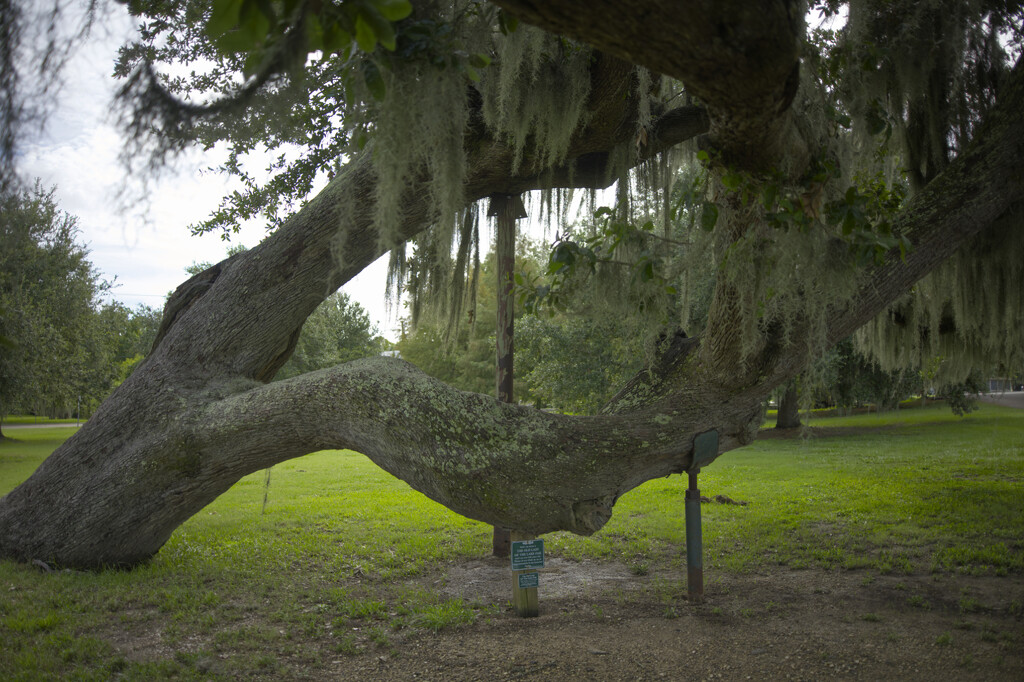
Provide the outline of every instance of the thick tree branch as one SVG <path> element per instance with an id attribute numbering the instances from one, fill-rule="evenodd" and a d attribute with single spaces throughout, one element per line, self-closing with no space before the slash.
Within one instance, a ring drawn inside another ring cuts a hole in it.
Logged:
<path id="1" fill-rule="evenodd" d="M 833 309 L 829 316 L 826 344 L 831 346 L 861 327 L 910 290 L 912 286 L 980 233 L 989 230 L 1021 230 L 1024 219 L 1024 118 L 1024 63 L 1018 63 L 1001 91 L 997 105 L 990 110 L 972 140 L 946 169 L 913 197 L 893 222 L 894 233 L 907 235 L 913 246 L 903 257 L 897 248 L 890 252 L 882 265 L 862 273 L 863 283 L 849 304 Z M 811 342 L 808 337 L 795 334 L 796 347 L 770 346 L 762 362 L 754 366 L 754 373 L 762 375 L 761 380 L 776 386 L 800 371 L 808 355 L 799 346 Z"/>
<path id="2" fill-rule="evenodd" d="M 585 42 L 605 52 L 682 81 L 689 92 L 705 103 L 711 116 L 711 141 L 723 154 L 726 163 L 753 170 L 763 170 L 777 164 L 789 150 L 786 146 L 799 139 L 790 117 L 786 115 L 799 85 L 799 49 L 804 27 L 801 3 L 779 0 L 755 3 L 738 0 L 702 0 L 684 3 L 673 0 L 638 0 L 630 3 L 607 0 L 493 0 L 498 5 L 537 27 Z"/>
<path id="3" fill-rule="evenodd" d="M 614 149 L 609 149 L 580 154 L 569 159 L 567 163 L 538 175 L 507 178 L 504 193 L 516 194 L 535 189 L 560 188 L 603 189 L 617 181 L 622 168 L 617 168 L 614 161 Z M 683 142 L 693 139 L 709 131 L 709 120 L 706 110 L 699 106 L 685 106 L 670 110 L 655 119 L 646 145 L 642 146 L 632 160 L 635 165 L 652 158 L 670 148 Z M 632 140 L 624 138 L 618 144 L 634 146 Z"/>
<path id="4" fill-rule="evenodd" d="M 264 386 L 288 356 L 302 323 L 321 300 L 375 259 L 385 246 L 372 222 L 375 179 L 367 150 L 263 244 L 210 270 L 175 297 L 161 340 L 146 361 L 28 481 L 0 500 L 0 555 L 82 566 L 138 563 L 155 554 L 177 526 L 245 474 L 278 461 L 326 447 L 355 447 L 429 496 L 473 518 L 536 532 L 563 528 L 585 533 L 602 526 L 616 497 L 645 480 L 689 467 L 694 435 L 713 427 L 721 433 L 721 452 L 747 441 L 756 427 L 760 402 L 770 389 L 799 370 L 801 349 L 773 347 L 751 371 L 714 362 L 680 337 L 648 378 L 632 382 L 601 417 L 558 417 L 445 387 L 400 362 L 376 359 Z M 789 30 L 780 30 L 778 52 L 763 53 L 759 26 L 794 20 L 783 2 L 744 12 L 740 3 L 611 3 L 602 0 L 573 15 L 600 45 L 600 22 L 622 22 L 606 31 L 628 36 L 642 62 L 650 51 L 630 26 L 659 26 L 650 36 L 667 36 L 683 55 L 681 77 L 707 102 L 712 140 L 749 168 L 774 158 L 786 134 L 787 85 L 793 62 Z M 894 257 L 865 285 L 861 299 L 833 316 L 833 336 L 874 315 L 972 235 L 992 225 L 1022 200 L 1024 140 L 1020 67 L 977 140 L 905 210 L 897 225 L 915 241 L 906 263 Z M 629 65 L 603 57 L 597 61 L 591 122 L 575 136 L 568 159 L 602 169 L 616 146 L 634 142 L 636 110 L 629 97 Z M 470 131 L 466 199 L 519 191 L 542 174 L 538 169 L 510 179 L 511 150 L 481 131 Z M 422 177 L 405 188 L 400 224 L 392 226 L 394 239 L 406 239 L 431 222 Z M 680 139 L 706 123 L 691 110 L 687 125 L 669 126 Z M 700 50 L 709 50 L 708 73 L 698 68 Z M 556 0 L 551 8 L 579 7 L 581 0 Z"/>
<path id="5" fill-rule="evenodd" d="M 208 431 L 202 407 L 270 379 L 288 358 L 305 318 L 328 295 L 376 259 L 389 245 L 378 236 L 373 220 L 375 178 L 369 149 L 352 161 L 327 187 L 260 245 L 209 270 L 175 294 L 159 341 L 144 363 L 104 402 L 89 422 L 50 457 L 31 478 L 0 501 L 0 556 L 45 560 L 75 566 L 130 565 L 154 555 L 175 528 L 260 462 L 262 455 L 237 443 L 225 442 L 222 453 L 204 447 L 196 433 Z M 635 133 L 635 103 L 630 97 L 630 65 L 602 57 L 594 65 L 591 122 L 573 138 L 569 159 L 632 144 Z M 467 201 L 506 191 L 513 152 L 481 131 L 470 131 L 467 141 L 469 176 L 464 190 Z M 431 224 L 423 178 L 410 183 L 402 197 L 401 224 L 393 226 L 392 240 L 407 239 Z M 515 182 L 538 183 L 539 169 L 524 173 Z M 309 449 L 281 447 L 276 456 L 305 454 Z M 132 505 L 114 503 L 122 499 L 135 500 Z M 290 417 L 292 424 L 302 418 L 297 412 Z"/>
<path id="6" fill-rule="evenodd" d="M 1024 203 L 1024 115 L 1024 62 L 1019 62 L 1000 93 L 997 105 L 987 114 L 972 141 L 948 167 L 912 199 L 894 222 L 894 231 L 908 236 L 913 246 L 903 259 L 897 249 L 889 253 L 883 265 L 866 273 L 865 282 L 853 305 L 834 314 L 830 338 L 835 343 L 864 324 L 909 290 L 913 284 L 948 258 L 980 232 L 991 229 L 1006 230 L 1024 230 L 1021 208 Z"/>
<path id="7" fill-rule="evenodd" d="M 217 401 L 204 412 L 197 440 L 204 466 L 222 470 L 231 481 L 257 468 L 320 449 L 345 447 L 365 454 L 375 463 L 441 504 L 470 518 L 536 533 L 567 530 L 582 534 L 594 533 L 610 518 L 612 505 L 621 494 L 648 480 L 684 471 L 690 466 L 694 435 L 718 428 L 723 452 L 750 442 L 760 421 L 760 396 L 726 402 L 710 387 L 694 388 L 684 396 L 628 414 L 585 417 L 559 415 L 500 402 L 488 396 L 458 391 L 400 360 L 375 357 L 261 387 Z"/>

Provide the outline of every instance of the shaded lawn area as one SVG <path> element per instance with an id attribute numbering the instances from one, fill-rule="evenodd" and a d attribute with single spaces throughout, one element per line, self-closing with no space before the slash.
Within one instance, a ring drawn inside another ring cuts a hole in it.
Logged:
<path id="1" fill-rule="evenodd" d="M 435 504 L 355 453 L 330 451 L 293 460 L 248 477 L 183 525 L 149 564 L 132 571 L 42 573 L 36 568 L 0 561 L 0 638 L 0 679 L 75 677 L 82 679 L 165 677 L 208 679 L 208 657 L 230 659 L 227 675 L 271 678 L 375 646 L 391 648 L 397 633 L 460 627 L 505 612 L 507 597 L 484 602 L 453 599 L 430 587 L 451 566 L 490 554 L 490 526 L 464 519 Z M 747 502 L 746 506 L 706 504 L 704 510 L 705 575 L 750 573 L 780 567 L 864 572 L 865 577 L 954 573 L 1005 578 L 1018 586 L 1024 569 L 1024 411 L 987 405 L 962 420 L 940 405 L 891 413 L 814 420 L 808 437 L 761 440 L 740 451 L 728 453 L 700 474 L 701 492 Z M 622 496 L 607 527 L 590 539 L 559 533 L 545 536 L 548 556 L 579 560 L 621 561 L 636 574 L 685 575 L 684 476 L 652 481 Z M 16 440 L 0 442 L 0 494 L 12 489 L 73 431 L 55 428 L 11 431 Z M 685 579 L 675 577 L 665 594 L 685 594 Z"/>

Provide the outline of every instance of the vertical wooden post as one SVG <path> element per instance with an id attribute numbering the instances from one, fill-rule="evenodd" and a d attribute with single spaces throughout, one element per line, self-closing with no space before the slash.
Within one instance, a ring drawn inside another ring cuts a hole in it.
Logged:
<path id="1" fill-rule="evenodd" d="M 515 262 L 516 220 L 527 217 L 521 197 L 514 195 L 495 195 L 490 198 L 488 216 L 496 218 L 496 257 L 498 284 L 497 288 L 496 371 L 497 396 L 499 401 L 510 403 L 514 401 L 513 395 L 514 321 L 514 305 L 512 297 Z M 510 530 L 494 526 L 492 542 L 492 552 L 495 557 L 508 557 L 510 549 Z"/>
<path id="2" fill-rule="evenodd" d="M 520 586 L 520 576 L 525 575 L 538 576 L 537 572 L 534 568 L 524 570 L 512 570 L 513 604 L 516 614 L 521 617 L 535 617 L 539 615 L 538 591 L 536 578 L 530 581 L 533 586 L 525 587 Z M 511 540 L 517 542 L 535 539 L 535 535 L 512 531 Z"/>

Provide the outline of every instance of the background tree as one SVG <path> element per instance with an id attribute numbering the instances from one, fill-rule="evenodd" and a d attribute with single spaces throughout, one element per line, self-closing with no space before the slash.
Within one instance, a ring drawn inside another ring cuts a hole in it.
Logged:
<path id="1" fill-rule="evenodd" d="M 51 413 L 74 406 L 83 390 L 89 397 L 97 384 L 96 345 L 102 343 L 94 314 L 98 295 L 107 288 L 88 260 L 86 249 L 75 241 L 78 235 L 77 219 L 58 209 L 52 190 L 44 190 L 38 183 L 33 189 L 5 196 L 0 205 L 0 306 L 4 311 L 0 324 L 0 333 L 12 343 L 0 347 L 0 420 L 15 406 Z"/>
<path id="2" fill-rule="evenodd" d="M 917 368 L 901 368 L 885 371 L 875 362 L 859 351 L 853 340 L 848 338 L 840 342 L 816 364 L 810 378 L 811 401 L 822 404 L 834 405 L 844 412 L 850 412 L 853 408 L 871 404 L 879 411 L 895 410 L 901 402 L 917 392 L 921 386 Z"/>
<path id="3" fill-rule="evenodd" d="M 354 302 L 344 292 L 336 292 L 323 301 L 305 322 L 292 355 L 274 378 L 279 380 L 363 358 L 378 355 L 382 349 L 377 337 L 377 333 L 366 312 L 358 302 Z"/>
<path id="4" fill-rule="evenodd" d="M 597 320 L 575 315 L 556 317 L 528 315 L 521 320 L 517 329 L 517 361 L 529 400 L 539 407 L 550 407 L 564 412 L 582 414 L 597 414 L 623 384 L 642 368 L 644 355 L 635 337 L 627 335 L 628 327 L 609 319 Z"/>
<path id="5" fill-rule="evenodd" d="M 103 305 L 97 313 L 102 352 L 106 358 L 98 365 L 108 367 L 107 384 L 95 383 L 96 405 L 89 405 L 89 412 L 117 386 L 125 380 L 150 351 L 157 334 L 162 312 L 140 303 L 135 309 L 130 309 L 118 301 L 113 301 Z M 96 358 L 101 354 L 97 351 Z"/>
<path id="6" fill-rule="evenodd" d="M 852 3 L 849 27 L 819 59 L 800 59 L 811 46 L 801 12 L 788 3 L 551 0 L 546 3 L 496 1 L 541 28 L 510 27 L 509 15 L 480 2 L 423 3 L 404 19 L 380 3 L 269 4 L 217 3 L 217 14 L 195 4 L 133 3 L 147 27 L 142 42 L 124 52 L 129 126 L 159 159 L 195 138 L 212 146 L 220 135 L 248 145 L 265 131 L 274 146 L 298 142 L 307 177 L 331 180 L 262 243 L 190 278 L 169 299 L 154 350 L 79 432 L 0 503 L 0 554 L 25 560 L 40 556 L 70 565 L 136 564 L 152 555 L 179 524 L 247 473 L 323 447 L 354 447 L 428 496 L 474 519 L 539 534 L 559 528 L 589 534 L 604 526 L 618 497 L 643 481 L 692 467 L 694 437 L 716 429 L 721 453 L 747 444 L 758 430 L 765 398 L 813 357 L 874 317 L 966 244 L 981 242 L 1012 249 L 1023 191 L 1024 71 L 1002 45 L 1020 39 L 1020 10 L 996 3 Z M 456 235 L 454 218 L 470 201 L 537 188 L 603 187 L 618 179 L 624 196 L 653 173 L 654 157 L 686 140 L 696 140 L 694 160 L 705 168 L 698 223 L 706 238 L 678 246 L 680 256 L 716 271 L 703 332 L 698 338 L 663 329 L 659 353 L 595 417 L 556 415 L 453 389 L 394 359 L 374 358 L 267 384 L 293 352 L 304 321 L 326 296 L 391 247 L 429 229 Z M 887 213 L 853 181 L 860 162 L 875 163 L 875 139 L 889 124 L 905 149 L 912 193 L 897 212 Z M 196 80 L 162 80 L 150 59 L 197 65 L 211 66 Z M 285 204 L 249 192 L 213 219 Z M 893 68 L 861 73 L 880 47 Z M 841 94 L 852 128 L 835 105 Z M 293 103 L 308 103 L 289 121 Z M 311 49 L 327 57 L 307 63 Z M 850 82 L 849 94 L 831 85 Z"/>
<path id="7" fill-rule="evenodd" d="M 432 245 L 428 243 L 423 249 L 414 251 L 403 268 L 403 286 L 409 297 L 409 314 L 404 321 L 408 332 L 395 344 L 402 357 L 428 374 L 461 390 L 495 396 L 495 346 L 497 303 L 496 251 L 493 247 L 475 264 L 467 258 L 466 264 L 446 263 L 431 251 Z M 517 244 L 516 261 L 525 272 L 537 271 L 536 246 L 528 240 L 520 239 Z M 517 401 L 528 400 L 528 389 L 522 371 L 518 371 L 514 392 Z M 514 314 L 517 326 L 523 319 L 523 309 L 517 308 Z M 516 348 L 516 363 L 524 357 L 522 349 Z"/>

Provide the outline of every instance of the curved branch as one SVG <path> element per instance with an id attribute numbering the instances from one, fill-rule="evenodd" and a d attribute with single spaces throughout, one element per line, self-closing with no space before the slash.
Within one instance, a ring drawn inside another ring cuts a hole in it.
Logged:
<path id="1" fill-rule="evenodd" d="M 240 111 L 250 104 L 269 82 L 283 73 L 298 59 L 305 60 L 306 15 L 310 4 L 309 0 L 303 0 L 293 11 L 291 20 L 281 33 L 281 38 L 268 51 L 258 69 L 233 92 L 207 103 L 199 104 L 186 101 L 169 90 L 157 74 L 151 61 L 147 59 L 135 69 L 115 95 L 115 101 L 121 108 L 122 125 L 128 136 L 126 151 L 135 153 L 146 149 L 149 144 L 153 145 L 150 162 L 151 167 L 159 167 L 167 153 L 180 151 L 192 141 L 190 133 L 199 121 Z"/>
<path id="2" fill-rule="evenodd" d="M 497 4 L 527 22 L 548 31 L 581 40 L 605 52 L 682 81 L 689 92 L 707 105 L 711 120 L 711 140 L 728 162 L 751 170 L 768 169 L 788 152 L 786 141 L 794 139 L 792 121 L 786 115 L 799 85 L 799 51 L 804 29 L 802 4 L 783 0 L 753 3 L 742 0 L 702 0 L 684 3 L 673 0 L 636 0 L 630 3 L 613 0 L 493 0 Z"/>
<path id="3" fill-rule="evenodd" d="M 508 178 L 501 193 L 517 194 L 536 189 L 559 188 L 604 189 L 619 179 L 618 173 L 621 169 L 616 167 L 613 160 L 614 148 L 575 155 L 567 163 L 538 175 Z M 653 122 L 647 145 L 641 148 L 633 161 L 639 164 L 676 145 L 698 137 L 709 130 L 710 121 L 706 109 L 701 106 L 690 105 L 672 109 L 657 117 Z M 632 140 L 622 138 L 618 144 L 632 144 Z"/>
<path id="4" fill-rule="evenodd" d="M 759 395 L 726 403 L 713 391 L 699 390 L 630 414 L 583 417 L 552 414 L 452 388 L 399 359 L 372 358 L 266 385 L 218 401 L 205 410 L 199 422 L 207 425 L 197 435 L 205 466 L 224 472 L 232 481 L 258 468 L 319 449 L 354 449 L 424 494 L 456 512 L 481 521 L 536 533 L 564 530 L 589 535 L 606 524 L 617 497 L 648 480 L 689 469 L 695 435 L 718 427 L 722 453 L 750 442 L 761 418 Z"/>

